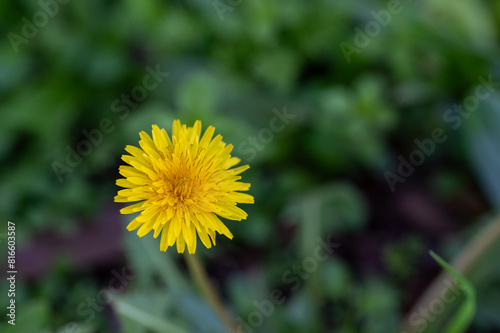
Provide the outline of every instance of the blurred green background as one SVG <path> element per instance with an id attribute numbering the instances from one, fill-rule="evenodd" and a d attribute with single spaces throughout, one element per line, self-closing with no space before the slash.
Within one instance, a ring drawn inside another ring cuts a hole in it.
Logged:
<path id="1" fill-rule="evenodd" d="M 234 144 L 233 154 L 252 167 L 241 176 L 250 183 L 255 205 L 242 205 L 250 216 L 244 222 L 226 222 L 235 239 L 219 237 L 216 248 L 198 250 L 210 276 L 244 332 L 400 332 L 401 322 L 441 270 L 428 254 L 430 248 L 450 261 L 493 219 L 500 202 L 500 84 L 484 85 L 483 81 L 500 79 L 499 52 L 500 2 L 488 1 L 289 1 L 235 0 L 139 1 L 20 0 L 0 2 L 0 175 L 1 251 L 6 254 L 7 221 L 15 222 L 17 242 L 16 326 L 8 325 L 5 308 L 8 304 L 6 269 L 2 269 L 0 286 L 1 332 L 224 332 L 224 328 L 189 279 L 183 257 L 171 248 L 164 254 L 152 234 L 139 238 L 125 229 L 130 217 L 118 214 L 122 205 L 112 202 L 125 145 L 137 145 L 140 131 L 157 124 L 169 132 L 174 118 L 191 125 L 199 118 L 205 127 L 213 124 L 226 142 Z M 500 332 L 500 247 L 497 242 L 466 275 L 476 287 L 478 308 L 470 332 Z M 427 142 L 430 154 L 422 153 L 424 161 L 408 175 L 393 181 L 402 160 L 415 159 L 421 150 L 415 140 Z M 416 332 L 438 332 L 462 300 L 458 299 L 433 321 L 413 325 Z M 314 254 L 321 241 L 338 243 L 329 258 L 316 262 L 307 274 L 298 271 Z M 280 304 L 262 307 L 276 288 L 283 293 Z M 445 132 L 446 141 L 429 143 L 436 128 Z"/>

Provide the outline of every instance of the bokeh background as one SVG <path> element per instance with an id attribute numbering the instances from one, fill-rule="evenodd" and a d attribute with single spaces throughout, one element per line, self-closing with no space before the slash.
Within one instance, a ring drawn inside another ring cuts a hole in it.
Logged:
<path id="1" fill-rule="evenodd" d="M 120 159 L 126 144 L 137 145 L 140 131 L 157 124 L 169 131 L 174 118 L 191 125 L 199 118 L 205 127 L 212 124 L 250 169 L 242 177 L 250 183 L 255 205 L 242 205 L 249 215 L 245 222 L 226 222 L 235 239 L 217 238 L 217 247 L 207 250 L 199 246 L 197 251 L 218 291 L 240 324 L 240 332 L 400 332 L 400 325 L 441 270 L 428 253 L 431 248 L 449 261 L 466 251 L 468 243 L 493 221 L 500 201 L 500 84 L 484 85 L 483 80 L 500 81 L 499 50 L 500 2 L 488 1 L 292 1 L 232 0 L 140 1 L 20 0 L 0 2 L 0 206 L 2 267 L 5 268 L 7 220 L 16 223 L 17 249 L 16 326 L 6 324 L 7 286 L 4 268 L 0 284 L 1 332 L 224 332 L 224 328 L 191 282 L 182 256 L 171 249 L 164 254 L 152 234 L 139 238 L 125 229 L 130 217 L 118 214 L 122 205 L 113 202 Z M 478 308 L 470 332 L 500 332 L 500 247 L 497 242 L 465 274 L 476 287 Z M 447 137 L 425 153 L 423 162 L 390 186 L 386 177 L 397 175 L 401 162 L 420 149 L 415 140 L 428 141 L 437 128 Z M 335 252 L 306 275 L 297 271 L 320 244 L 319 240 L 336 242 Z M 439 332 L 463 300 L 460 296 L 432 321 L 413 325 L 413 332 Z M 286 301 L 270 309 L 258 310 L 275 288 L 281 290 Z M 277 114 L 290 114 L 279 130 L 271 130 Z M 468 104 L 472 112 L 460 113 L 455 106 Z M 477 86 L 486 97 L 474 103 Z"/>

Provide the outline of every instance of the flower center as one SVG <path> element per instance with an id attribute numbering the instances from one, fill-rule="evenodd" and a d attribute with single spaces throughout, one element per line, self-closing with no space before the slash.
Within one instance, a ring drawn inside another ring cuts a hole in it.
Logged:
<path id="1" fill-rule="evenodd" d="M 184 201 L 186 199 L 190 198 L 192 191 L 193 184 L 192 183 L 191 179 L 185 176 L 179 176 L 174 178 L 171 182 L 171 189 L 174 196 L 175 197 L 180 201 Z"/>

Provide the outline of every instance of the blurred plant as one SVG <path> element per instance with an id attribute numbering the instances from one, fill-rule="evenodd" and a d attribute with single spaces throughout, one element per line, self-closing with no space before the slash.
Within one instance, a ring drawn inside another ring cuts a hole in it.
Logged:
<path id="1" fill-rule="evenodd" d="M 376 77 L 365 77 L 356 82 L 354 91 L 341 87 L 334 87 L 324 90 L 318 94 L 319 108 L 318 112 L 313 115 L 313 121 L 315 129 L 310 138 L 310 146 L 315 158 L 320 162 L 332 167 L 336 170 L 344 170 L 354 163 L 371 167 L 379 167 L 383 164 L 386 154 L 384 146 L 385 136 L 394 127 L 397 117 L 384 97 L 383 90 L 383 81 Z"/>

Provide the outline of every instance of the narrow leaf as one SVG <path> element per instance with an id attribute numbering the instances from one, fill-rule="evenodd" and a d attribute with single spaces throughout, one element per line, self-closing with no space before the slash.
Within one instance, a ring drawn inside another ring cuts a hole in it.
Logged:
<path id="1" fill-rule="evenodd" d="M 446 333 L 465 333 L 475 315 L 476 307 L 476 295 L 475 290 L 471 283 L 451 266 L 435 253 L 431 250 L 429 253 L 437 263 L 453 277 L 464 294 L 465 298 L 465 302 L 460 307 L 447 327 L 444 331 Z"/>

